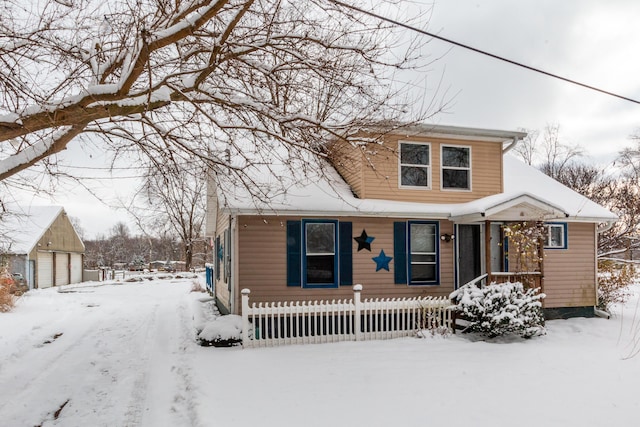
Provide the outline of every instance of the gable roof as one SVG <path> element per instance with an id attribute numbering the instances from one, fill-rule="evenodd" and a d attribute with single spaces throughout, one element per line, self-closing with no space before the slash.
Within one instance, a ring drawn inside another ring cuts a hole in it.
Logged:
<path id="1" fill-rule="evenodd" d="M 311 169 L 302 173 L 290 165 L 279 165 L 275 164 L 249 167 L 245 169 L 250 182 L 258 184 L 264 196 L 257 200 L 246 187 L 234 186 L 223 178 L 218 180 L 221 209 L 229 213 L 254 214 L 339 216 L 376 216 L 450 219 L 456 221 L 476 221 L 488 219 L 500 220 L 500 214 L 512 209 L 528 210 L 532 214 L 539 213 L 545 220 L 556 219 L 587 222 L 612 222 L 618 219 L 613 213 L 534 168 L 507 154 L 503 156 L 504 178 L 504 192 L 465 203 L 448 204 L 407 202 L 373 199 L 360 199 L 355 197 L 349 186 L 331 165 L 325 162 L 322 166 L 324 173 Z"/>
<path id="2" fill-rule="evenodd" d="M 3 220 L 2 227 L 2 231 L 5 237 L 9 239 L 8 253 L 17 254 L 27 254 L 32 251 L 45 232 L 64 211 L 63 207 L 59 206 L 32 206 L 28 207 L 17 207 L 14 214 Z"/>

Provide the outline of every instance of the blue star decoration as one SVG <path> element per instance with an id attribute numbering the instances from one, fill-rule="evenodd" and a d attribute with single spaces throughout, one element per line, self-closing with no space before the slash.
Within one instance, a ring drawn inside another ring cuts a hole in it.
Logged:
<path id="1" fill-rule="evenodd" d="M 390 257 L 389 257 L 385 254 L 384 250 L 381 250 L 379 255 L 377 257 L 373 257 L 372 260 L 374 260 L 376 264 L 376 272 L 382 269 L 389 271 L 389 265 L 390 261 L 394 258 Z"/>
<path id="2" fill-rule="evenodd" d="M 357 251 L 364 249 L 371 251 L 371 244 L 375 238 L 376 237 L 368 236 L 365 230 L 363 228 L 362 234 L 359 236 L 354 238 L 354 240 L 358 243 L 358 247 Z"/>

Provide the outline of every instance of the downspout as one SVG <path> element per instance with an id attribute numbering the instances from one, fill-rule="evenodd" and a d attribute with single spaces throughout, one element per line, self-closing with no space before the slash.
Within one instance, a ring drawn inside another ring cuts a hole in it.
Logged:
<path id="1" fill-rule="evenodd" d="M 512 149 L 517 145 L 519 141 L 518 137 L 514 137 L 512 141 L 505 147 L 503 147 L 503 155 L 510 151 Z"/>

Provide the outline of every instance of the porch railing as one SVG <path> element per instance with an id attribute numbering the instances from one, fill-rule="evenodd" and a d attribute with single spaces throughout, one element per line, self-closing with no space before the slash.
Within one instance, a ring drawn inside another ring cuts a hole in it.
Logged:
<path id="1" fill-rule="evenodd" d="M 278 345 L 386 339 L 409 336 L 423 329 L 434 329 L 440 327 L 452 329 L 452 305 L 447 297 L 428 297 L 373 299 L 361 300 L 362 285 L 355 285 L 353 299 L 326 301 L 303 301 L 249 304 L 250 289 L 242 289 L 242 317 L 243 325 L 242 338 L 244 347 L 274 346 Z"/>
<path id="2" fill-rule="evenodd" d="M 532 272 L 494 272 L 490 273 L 489 281 L 498 283 L 513 282 L 521 282 L 525 289 L 532 288 L 532 289 L 539 288 L 541 292 L 544 292 L 543 285 L 543 276 L 541 272 L 536 271 Z"/>

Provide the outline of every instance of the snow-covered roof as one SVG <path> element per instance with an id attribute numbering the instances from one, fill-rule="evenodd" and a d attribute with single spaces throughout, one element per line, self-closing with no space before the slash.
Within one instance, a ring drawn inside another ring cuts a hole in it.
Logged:
<path id="1" fill-rule="evenodd" d="M 247 168 L 245 172 L 251 175 L 251 182 L 263 184 L 264 195 L 259 201 L 245 188 L 218 181 L 223 198 L 220 202 L 221 209 L 232 213 L 249 214 L 306 215 L 331 216 L 375 216 L 446 219 L 464 222 L 478 221 L 484 219 L 500 220 L 499 213 L 512 209 L 526 210 L 531 215 L 538 214 L 547 220 L 554 219 L 589 222 L 609 222 L 617 220 L 617 216 L 608 210 L 510 155 L 504 155 L 504 192 L 465 203 L 420 203 L 373 199 L 360 199 L 355 197 L 349 186 L 330 165 L 326 165 L 323 173 L 306 169 L 304 176 L 297 176 L 295 167 L 273 165 Z M 541 218 L 537 216 L 523 219 Z"/>
<path id="2" fill-rule="evenodd" d="M 13 209 L 15 213 L 3 220 L 1 228 L 2 232 L 9 242 L 8 252 L 16 254 L 26 254 L 31 251 L 43 235 L 46 230 L 52 225 L 55 220 L 65 210 L 60 206 L 32 206 Z"/>

